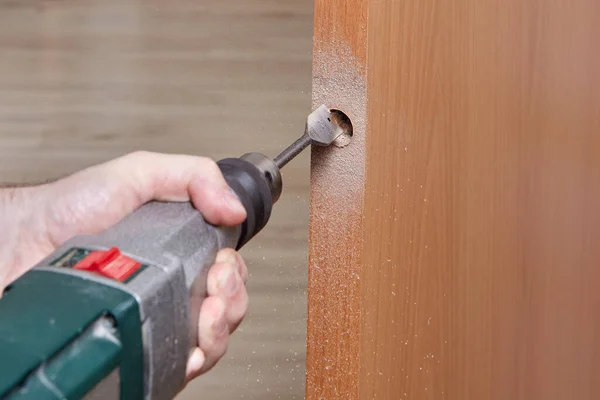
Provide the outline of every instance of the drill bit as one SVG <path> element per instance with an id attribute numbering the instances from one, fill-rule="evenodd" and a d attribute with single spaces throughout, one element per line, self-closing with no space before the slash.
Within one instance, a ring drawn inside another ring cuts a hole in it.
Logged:
<path id="1" fill-rule="evenodd" d="M 304 134 L 292 144 L 284 150 L 277 156 L 273 160 L 279 169 L 285 165 L 311 144 L 322 146 L 328 146 L 337 138 L 346 131 L 344 124 L 338 124 L 338 120 L 325 105 L 322 105 L 314 111 L 308 116 Z"/>
<path id="2" fill-rule="evenodd" d="M 307 133 L 304 133 L 302 136 L 289 146 L 273 159 L 278 168 L 282 169 L 281 168 L 303 151 L 306 147 L 310 145 L 311 140 Z"/>

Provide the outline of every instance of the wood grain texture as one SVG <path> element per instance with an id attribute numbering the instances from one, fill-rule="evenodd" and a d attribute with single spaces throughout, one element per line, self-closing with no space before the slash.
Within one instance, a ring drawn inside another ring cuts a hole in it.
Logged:
<path id="1" fill-rule="evenodd" d="M 0 182 L 33 182 L 55 178 L 138 149 L 209 156 L 218 159 L 256 150 L 272 156 L 301 135 L 310 107 L 313 8 L 312 0 L 221 0 L 217 2 L 190 0 L 0 0 Z M 284 193 L 273 211 L 270 223 L 242 252 L 249 266 L 250 311 L 246 319 L 232 337 L 227 355 L 211 372 L 191 383 L 178 399 L 242 399 L 249 400 L 303 399 L 304 387 L 308 214 L 309 155 L 307 151 L 284 168 Z"/>
<path id="2" fill-rule="evenodd" d="M 359 241 L 327 252 L 310 242 L 311 254 L 309 292 L 309 317 L 319 321 L 308 328 L 331 334 L 351 316 L 359 321 L 355 332 L 347 332 L 354 342 L 336 350 L 350 350 L 357 371 L 329 371 L 312 398 L 339 398 L 332 393 L 348 393 L 351 399 L 488 399 L 499 400 L 600 399 L 600 218 L 600 53 L 596 50 L 600 29 L 600 3 L 592 0 L 543 2 L 460 0 L 451 2 L 374 0 L 368 3 L 366 47 L 366 132 L 363 143 L 366 158 L 348 162 L 346 169 L 364 170 L 364 178 L 348 208 L 361 208 L 362 224 L 348 227 L 349 218 L 318 224 L 328 210 L 318 207 L 321 193 L 312 194 L 311 237 L 352 237 Z M 313 314 L 319 303 L 336 303 L 347 293 L 321 289 L 355 284 L 359 283 L 343 308 L 325 318 Z M 309 352 L 332 354 L 340 342 L 332 343 L 309 341 Z M 358 277 L 331 272 L 348 266 L 339 262 L 342 253 L 360 264 L 352 266 Z M 312 171 L 320 177 L 337 166 L 318 162 L 328 155 L 316 154 Z M 343 190 L 344 182 L 331 177 L 320 185 L 335 193 Z M 316 274 L 325 265 L 330 269 L 329 278 Z M 309 358 L 307 368 L 323 368 Z M 328 365 L 339 365 L 339 359 L 332 359 Z"/>

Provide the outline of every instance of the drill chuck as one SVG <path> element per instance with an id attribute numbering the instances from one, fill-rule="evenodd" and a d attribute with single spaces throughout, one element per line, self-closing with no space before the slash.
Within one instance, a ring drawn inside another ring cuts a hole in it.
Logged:
<path id="1" fill-rule="evenodd" d="M 218 164 L 225 179 L 231 188 L 236 194 L 246 210 L 248 216 L 241 227 L 240 236 L 236 246 L 238 250 L 260 231 L 267 223 L 271 215 L 272 207 L 279 198 L 282 191 L 282 178 L 278 167 L 271 159 L 259 153 L 248 153 L 239 158 L 230 158 L 219 161 Z"/>

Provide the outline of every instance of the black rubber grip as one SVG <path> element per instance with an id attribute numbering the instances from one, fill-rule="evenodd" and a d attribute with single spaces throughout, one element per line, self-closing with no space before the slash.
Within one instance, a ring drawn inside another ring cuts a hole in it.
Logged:
<path id="1" fill-rule="evenodd" d="M 217 163 L 221 170 L 225 179 L 229 185 L 236 194 L 245 208 L 247 213 L 247 217 L 243 224 L 236 249 L 240 249 L 244 245 L 262 229 L 267 223 L 270 217 L 273 203 L 270 189 L 265 177 L 253 164 L 245 160 L 234 158 L 222 159 Z"/>

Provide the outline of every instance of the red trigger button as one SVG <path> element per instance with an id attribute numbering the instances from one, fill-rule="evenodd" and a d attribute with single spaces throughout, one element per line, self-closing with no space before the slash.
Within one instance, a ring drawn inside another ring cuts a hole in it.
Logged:
<path id="1" fill-rule="evenodd" d="M 94 251 L 89 254 L 74 266 L 74 269 L 82 270 L 98 274 L 108 278 L 123 282 L 141 267 L 142 264 L 122 254 L 117 247 L 104 251 Z"/>

